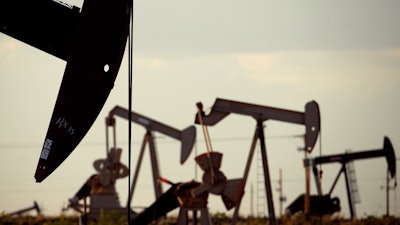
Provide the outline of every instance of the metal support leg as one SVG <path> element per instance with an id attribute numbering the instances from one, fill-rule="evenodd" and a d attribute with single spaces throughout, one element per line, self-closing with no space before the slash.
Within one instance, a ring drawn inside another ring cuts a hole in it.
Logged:
<path id="1" fill-rule="evenodd" d="M 250 169 L 252 161 L 256 147 L 257 140 L 258 136 L 258 128 L 256 128 L 250 150 L 248 157 L 247 163 L 245 169 L 245 171 L 243 177 L 243 188 L 245 187 L 248 176 Z M 233 216 L 231 223 L 231 225 L 235 225 L 237 220 L 240 207 L 243 196 L 239 201 L 235 208 Z"/>
<path id="2" fill-rule="evenodd" d="M 266 151 L 265 138 L 263 129 L 263 125 L 262 121 L 257 121 L 257 124 L 258 132 L 261 148 L 262 159 L 264 167 L 264 172 L 265 190 L 267 195 L 267 199 L 269 215 L 269 219 L 270 225 L 277 225 L 274 208 L 272 192 L 271 187 L 270 176 L 268 162 Z"/>

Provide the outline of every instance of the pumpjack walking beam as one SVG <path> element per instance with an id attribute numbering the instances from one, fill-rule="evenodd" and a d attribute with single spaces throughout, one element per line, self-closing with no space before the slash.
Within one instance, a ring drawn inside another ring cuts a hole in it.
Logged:
<path id="1" fill-rule="evenodd" d="M 159 132 L 178 140 L 181 141 L 181 146 L 180 163 L 182 164 L 186 161 L 190 154 L 193 148 L 196 136 L 196 131 L 194 126 L 192 125 L 181 131 L 165 124 L 150 118 L 134 112 L 130 112 L 126 109 L 119 106 L 115 106 L 109 113 L 109 115 L 106 119 L 106 125 L 114 127 L 114 145 L 116 145 L 115 136 L 115 115 L 129 120 L 129 112 L 131 115 L 131 122 L 136 123 L 145 127 L 146 131 L 142 144 L 139 157 L 134 176 L 132 181 L 131 190 L 131 198 L 133 197 L 133 193 L 135 188 L 141 164 L 144 153 L 146 147 L 146 143 L 149 143 L 151 164 L 152 164 L 153 176 L 153 180 L 156 197 L 157 198 L 162 195 L 162 191 L 161 186 L 159 181 L 160 177 L 159 169 L 156 154 L 154 139 L 152 132 L 155 131 Z M 107 144 L 108 142 L 108 128 L 106 133 L 107 137 Z"/>
<path id="2" fill-rule="evenodd" d="M 271 186 L 265 142 L 263 122 L 267 120 L 275 120 L 293 123 L 303 125 L 306 127 L 305 138 L 305 148 L 308 153 L 312 151 L 318 137 L 320 128 L 320 116 L 318 104 L 314 101 L 308 102 L 305 107 L 305 112 L 301 112 L 282 109 L 246 103 L 228 100 L 217 98 L 209 114 L 203 116 L 203 124 L 212 126 L 216 124 L 231 113 L 234 113 L 253 117 L 256 121 L 257 125 L 244 174 L 243 178 L 244 180 L 243 188 L 244 188 L 248 175 L 257 139 L 260 141 L 261 152 L 264 171 L 265 188 L 267 199 L 270 225 L 277 225 L 274 209 Z M 239 202 L 235 208 L 232 224 L 235 224 L 237 218 L 240 205 L 240 199 Z M 196 116 L 195 123 L 199 123 L 197 115 Z"/>

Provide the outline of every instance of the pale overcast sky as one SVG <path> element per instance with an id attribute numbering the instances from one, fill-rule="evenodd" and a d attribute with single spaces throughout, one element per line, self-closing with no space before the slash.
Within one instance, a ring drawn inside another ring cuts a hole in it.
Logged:
<path id="1" fill-rule="evenodd" d="M 346 149 L 361 151 L 382 148 L 384 135 L 391 139 L 398 159 L 400 155 L 400 104 L 398 100 L 400 93 L 400 1 L 286 1 L 190 0 L 150 1 L 136 0 L 134 7 L 133 110 L 179 129 L 193 125 L 197 102 L 201 101 L 207 111 L 218 98 L 299 111 L 303 111 L 306 103 L 312 100 L 319 102 L 321 114 L 321 137 L 310 157 L 344 153 Z M 105 117 L 115 105 L 128 107 L 128 65 L 125 57 L 114 88 L 94 125 L 82 142 L 64 163 L 42 183 L 35 183 L 34 173 L 65 67 L 65 62 L 0 33 L 0 102 L 3 106 L 0 115 L 0 158 L 1 162 L 0 211 L 9 212 L 31 205 L 35 199 L 47 214 L 57 215 L 88 177 L 94 173 L 93 161 L 105 157 Z M 283 170 L 283 191 L 287 199 L 284 208 L 304 191 L 303 153 L 296 149 L 302 146 L 302 140 L 290 136 L 305 133 L 302 126 L 269 120 L 265 125 L 267 152 L 269 158 L 275 209 L 279 216 L 278 187 L 279 169 Z M 224 152 L 222 171 L 230 178 L 242 177 L 255 125 L 255 120 L 239 115 L 230 115 L 214 127 L 209 128 L 215 151 Z M 373 215 L 379 216 L 386 213 L 385 181 L 387 164 L 384 158 L 354 161 L 362 203 L 356 205 L 358 216 Z M 173 181 L 188 181 L 196 178 L 193 151 L 185 165 L 179 165 L 179 144 L 173 139 L 156 134 L 162 175 Z M 146 179 L 151 172 L 146 158 L 132 205 L 146 206 L 153 202 L 152 184 Z M 257 186 L 257 167 L 252 167 L 241 207 L 241 214 L 249 215 L 251 185 Z M 323 165 L 323 191 L 327 194 L 340 167 L 339 163 Z M 127 164 L 127 121 L 119 118 L 117 134 L 120 146 L 123 150 L 123 162 Z M 145 129 L 133 124 L 132 162 L 134 167 Z M 341 198 L 342 216 L 349 217 L 348 205 L 343 176 L 332 194 Z M 390 212 L 400 217 L 399 189 L 390 191 Z M 127 179 L 121 179 L 117 184 L 121 204 L 126 205 Z M 210 196 L 209 208 L 211 212 L 225 211 L 219 197 Z M 198 142 L 196 149 L 199 154 L 206 151 L 200 126 L 196 125 Z M 64 1 L 81 7 L 82 1 Z M 311 182 L 312 193 L 316 195 L 315 184 Z"/>

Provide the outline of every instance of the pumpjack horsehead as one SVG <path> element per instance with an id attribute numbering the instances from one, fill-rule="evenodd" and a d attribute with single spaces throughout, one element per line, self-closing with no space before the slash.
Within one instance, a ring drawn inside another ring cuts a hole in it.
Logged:
<path id="1" fill-rule="evenodd" d="M 62 81 L 39 158 L 35 174 L 36 182 L 43 182 L 74 150 L 87 133 L 99 114 L 108 97 L 118 73 L 124 53 L 129 31 L 129 26 L 132 0 L 84 0 L 82 9 L 58 1 L 48 0 L 3 0 L 0 9 L 0 31 L 12 37 L 50 54 L 65 61 L 66 65 Z"/>

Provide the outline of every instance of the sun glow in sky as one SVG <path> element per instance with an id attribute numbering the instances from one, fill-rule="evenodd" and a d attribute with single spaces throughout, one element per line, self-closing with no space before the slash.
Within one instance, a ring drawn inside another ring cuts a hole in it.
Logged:
<path id="1" fill-rule="evenodd" d="M 346 149 L 361 151 L 383 148 L 383 136 L 389 137 L 395 149 L 396 155 L 400 158 L 400 88 L 400 18 L 398 1 L 345 1 L 323 2 L 314 0 L 304 1 L 192 1 L 147 1 L 137 0 L 134 10 L 133 110 L 178 129 L 183 129 L 194 124 L 197 102 L 201 101 L 208 112 L 216 98 L 220 98 L 304 112 L 305 103 L 315 99 L 319 104 L 321 115 L 321 137 L 310 157 L 344 153 Z M 47 214 L 57 215 L 88 177 L 95 173 L 92 162 L 105 156 L 105 117 L 115 105 L 128 106 L 127 60 L 125 56 L 113 90 L 97 120 L 83 141 L 64 163 L 42 183 L 35 183 L 34 173 L 65 67 L 65 62 L 1 33 L 0 38 L 0 102 L 3 106 L 0 115 L 0 169 L 0 211 L 9 212 L 31 205 L 35 199 Z M 276 215 L 279 215 L 278 186 L 279 170 L 283 170 L 283 191 L 288 200 L 282 204 L 284 208 L 304 191 L 303 153 L 296 149 L 303 146 L 301 140 L 292 136 L 305 133 L 303 126 L 267 120 L 265 130 Z M 218 124 L 209 128 L 214 149 L 223 153 L 222 170 L 228 178 L 237 178 L 243 175 L 255 123 L 253 119 L 238 115 L 230 115 Z M 356 206 L 358 216 L 373 215 L 379 216 L 386 213 L 386 162 L 384 158 L 354 161 L 361 200 Z M 201 180 L 195 169 L 194 156 L 206 151 L 200 126 L 196 125 L 198 143 L 185 165 L 179 165 L 179 143 L 172 139 L 155 134 L 162 175 L 173 181 Z M 146 206 L 154 201 L 150 176 L 149 161 L 146 157 L 132 205 Z M 254 160 L 240 212 L 245 215 L 251 214 L 250 188 L 257 185 L 257 168 Z M 122 161 L 127 165 L 127 121 L 118 118 L 117 142 L 123 150 Z M 341 165 L 323 165 L 323 191 L 327 193 Z M 343 216 L 350 217 L 343 176 L 332 195 L 340 197 Z M 141 126 L 133 125 L 133 167 L 145 132 Z M 390 213 L 400 216 L 399 188 L 390 191 Z M 126 178 L 116 182 L 121 203 L 125 206 L 128 186 Z M 220 199 L 212 195 L 209 206 L 211 212 L 225 211 Z M 82 1 L 64 1 L 81 7 Z M 312 194 L 316 194 L 315 185 L 311 183 Z"/>

